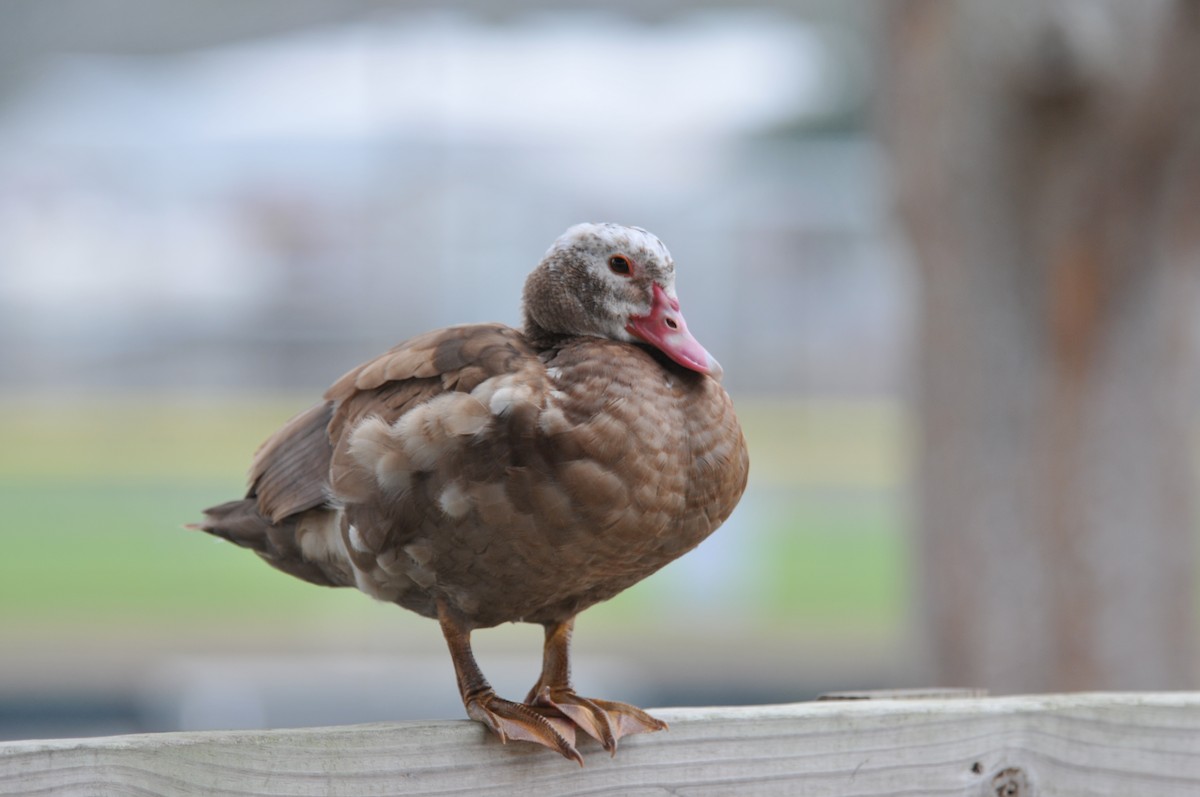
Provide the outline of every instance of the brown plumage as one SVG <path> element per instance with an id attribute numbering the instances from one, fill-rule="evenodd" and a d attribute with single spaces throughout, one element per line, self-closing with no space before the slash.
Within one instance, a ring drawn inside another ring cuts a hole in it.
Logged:
<path id="1" fill-rule="evenodd" d="M 698 544 L 729 516 L 746 487 L 747 449 L 730 401 L 718 382 L 720 368 L 687 331 L 674 291 L 674 263 L 658 239 L 638 228 L 590 224 L 573 227 L 558 240 L 525 283 L 523 331 L 496 324 L 457 326 L 416 336 L 346 374 L 327 391 L 324 402 L 292 419 L 262 445 L 253 460 L 248 497 L 209 509 L 200 528 L 252 550 L 284 572 L 317 584 L 351 587 L 441 621 L 467 712 L 502 737 L 541 743 L 582 763 L 573 742 L 579 728 L 613 751 L 620 736 L 666 726 L 633 706 L 579 697 L 568 682 L 568 646 L 574 615 L 636 583 Z M 523 704 L 502 700 L 491 690 L 470 653 L 470 631 L 512 621 L 539 623 L 547 629 L 543 673 Z"/>

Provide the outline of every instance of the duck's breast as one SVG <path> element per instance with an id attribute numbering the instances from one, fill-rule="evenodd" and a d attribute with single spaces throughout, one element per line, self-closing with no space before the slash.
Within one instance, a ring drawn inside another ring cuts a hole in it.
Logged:
<path id="1" fill-rule="evenodd" d="M 350 432 L 347 461 L 360 467 L 341 481 L 358 487 L 357 495 L 346 495 L 346 512 L 358 540 L 372 540 L 364 563 L 389 580 L 387 597 L 427 615 L 440 597 L 482 627 L 506 621 L 560 619 L 623 590 L 698 544 L 729 515 L 745 487 L 747 465 L 744 441 L 728 397 L 716 381 L 662 362 L 639 347 L 595 339 L 582 339 L 539 358 L 522 358 L 512 370 L 427 400 L 392 422 L 366 417 Z"/>

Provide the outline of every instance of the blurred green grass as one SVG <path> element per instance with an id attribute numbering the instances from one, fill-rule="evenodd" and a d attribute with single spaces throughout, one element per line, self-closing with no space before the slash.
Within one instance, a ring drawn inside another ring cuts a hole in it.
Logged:
<path id="1" fill-rule="evenodd" d="M 181 526 L 197 519 L 201 508 L 240 495 L 251 453 L 265 437 L 307 402 L 289 397 L 185 399 L 89 398 L 86 403 L 38 397 L 0 401 L 0 499 L 4 553 L 0 558 L 0 625 L 10 629 L 116 624 L 268 624 L 276 631 L 321 617 L 334 621 L 361 611 L 365 599 L 349 590 L 323 590 L 274 571 L 250 554 Z M 738 403 L 752 457 L 751 491 L 729 527 L 743 536 L 741 583 L 730 587 L 757 623 L 794 623 L 884 631 L 902 622 L 907 592 L 905 555 L 898 514 L 904 441 L 898 408 L 884 403 L 748 401 Z M 648 622 L 647 605 L 672 600 L 681 583 L 675 565 L 592 612 L 594 624 Z"/>

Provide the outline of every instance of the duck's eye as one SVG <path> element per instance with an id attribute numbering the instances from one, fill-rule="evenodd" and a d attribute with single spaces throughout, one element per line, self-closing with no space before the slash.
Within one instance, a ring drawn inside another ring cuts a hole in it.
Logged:
<path id="1" fill-rule="evenodd" d="M 627 276 L 631 274 L 632 270 L 631 264 L 628 258 L 623 255 L 613 255 L 608 260 L 609 269 L 614 273 Z"/>

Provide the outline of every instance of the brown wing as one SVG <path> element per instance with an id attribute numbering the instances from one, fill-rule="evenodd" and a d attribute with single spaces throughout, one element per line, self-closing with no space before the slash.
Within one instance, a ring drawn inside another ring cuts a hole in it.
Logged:
<path id="1" fill-rule="evenodd" d="M 250 488 L 246 498 L 205 509 L 203 522 L 191 526 L 254 551 L 273 566 L 301 579 L 320 585 L 339 586 L 347 583 L 340 568 L 304 559 L 297 534 L 305 520 L 332 513 L 322 506 L 328 501 L 328 474 L 332 451 L 326 432 L 333 407 L 328 402 L 316 406 L 294 417 L 261 445 L 254 458 L 250 472 Z"/>
<path id="2" fill-rule="evenodd" d="M 333 403 L 325 402 L 294 417 L 263 443 L 256 453 L 250 471 L 250 489 L 248 497 L 256 498 L 258 511 L 273 523 L 279 523 L 282 519 L 325 503 L 328 498 L 328 473 L 332 453 L 327 430 L 333 414 Z"/>
<path id="3" fill-rule="evenodd" d="M 536 353 L 517 330 L 497 323 L 450 327 L 421 335 L 400 344 L 381 356 L 350 371 L 330 387 L 325 396 L 336 408 L 329 424 L 329 437 L 335 444 L 363 418 L 373 415 L 391 423 L 409 409 L 444 392 L 469 392 L 490 377 L 514 371 L 520 362 L 536 357 Z"/>
<path id="4" fill-rule="evenodd" d="M 508 371 L 514 362 L 534 355 L 518 331 L 498 324 L 449 327 L 412 338 L 343 375 L 325 394 L 326 401 L 291 419 L 258 448 L 251 467 L 249 498 L 256 498 L 258 511 L 273 524 L 328 502 L 331 497 L 330 472 L 335 445 L 364 417 L 377 416 L 391 423 L 409 409 L 449 390 L 470 391 L 486 378 Z"/>
<path id="5" fill-rule="evenodd" d="M 272 565 L 317 584 L 346 585 L 355 583 L 334 538 L 345 532 L 345 519 L 333 487 L 341 471 L 351 470 L 348 456 L 350 432 L 363 421 L 372 418 L 390 424 L 410 410 L 446 393 L 469 391 L 490 377 L 510 372 L 520 363 L 527 367 L 538 363 L 537 356 L 517 331 L 498 324 L 453 327 L 417 336 L 347 373 L 327 391 L 324 402 L 294 417 L 261 445 L 252 462 L 247 498 L 207 509 L 204 522 L 193 526 L 259 552 Z"/>

